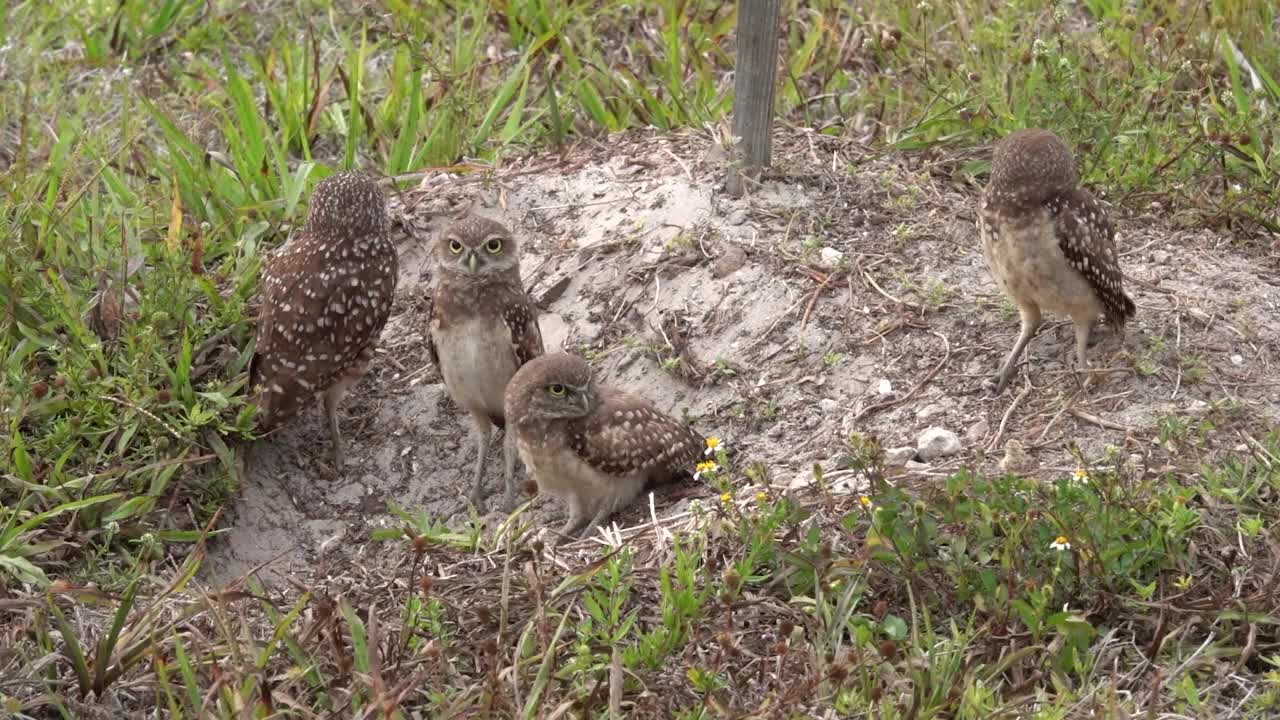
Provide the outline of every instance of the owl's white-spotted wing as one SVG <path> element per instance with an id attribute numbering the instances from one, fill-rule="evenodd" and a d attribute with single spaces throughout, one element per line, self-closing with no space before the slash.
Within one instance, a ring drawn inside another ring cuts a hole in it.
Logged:
<path id="1" fill-rule="evenodd" d="M 250 368 L 251 384 L 263 386 L 261 423 L 267 428 L 290 417 L 316 392 L 323 391 L 375 344 L 390 314 L 397 268 L 394 250 L 371 257 L 340 257 L 334 262 L 332 246 L 303 234 L 283 248 L 270 262 L 264 276 L 255 355 Z"/>
<path id="2" fill-rule="evenodd" d="M 1054 229 L 1059 245 L 1070 264 L 1083 275 L 1102 303 L 1108 317 L 1113 323 L 1122 324 L 1135 313 L 1134 302 L 1123 292 L 1123 278 L 1115 243 L 1115 231 L 1103 206 L 1085 190 L 1077 190 L 1057 195 L 1048 201 L 1047 206 L 1054 219 Z"/>
<path id="3" fill-rule="evenodd" d="M 691 473 L 705 446 L 703 438 L 686 425 L 658 411 L 647 400 L 617 390 L 602 388 L 600 404 L 592 415 L 584 419 L 571 435 L 571 447 L 582 460 L 603 473 L 620 476 L 640 472 L 653 481 L 661 482 Z"/>
<path id="4" fill-rule="evenodd" d="M 537 319 L 537 311 L 527 296 L 520 292 L 503 310 L 502 315 L 503 322 L 509 331 L 517 368 L 522 366 L 531 360 L 544 354 L 544 346 Z"/>

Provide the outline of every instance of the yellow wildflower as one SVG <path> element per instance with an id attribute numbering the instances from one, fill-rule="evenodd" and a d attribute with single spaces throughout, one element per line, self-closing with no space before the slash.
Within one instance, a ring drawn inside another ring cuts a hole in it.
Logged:
<path id="1" fill-rule="evenodd" d="M 1065 536 L 1059 536 L 1050 544 L 1050 548 L 1059 551 L 1059 552 L 1071 549 L 1071 544 Z"/>
<path id="2" fill-rule="evenodd" d="M 704 474 L 709 474 L 714 472 L 718 469 L 718 465 L 713 461 L 699 462 L 695 467 L 694 479 L 697 480 Z"/>

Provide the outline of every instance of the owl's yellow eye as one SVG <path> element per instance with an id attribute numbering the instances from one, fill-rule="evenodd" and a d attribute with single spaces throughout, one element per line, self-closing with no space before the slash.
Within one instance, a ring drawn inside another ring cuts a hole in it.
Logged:
<path id="1" fill-rule="evenodd" d="M 492 254 L 497 254 L 501 252 L 503 247 L 503 242 L 501 238 L 495 237 L 488 240 L 485 247 L 488 252 Z"/>
<path id="2" fill-rule="evenodd" d="M 553 396 L 558 397 L 563 397 L 567 391 L 565 386 L 560 384 L 552 384 L 547 387 L 547 391 Z"/>
<path id="3" fill-rule="evenodd" d="M 450 240 L 448 245 L 450 252 L 456 255 L 461 253 L 463 250 L 463 245 L 456 239 Z"/>

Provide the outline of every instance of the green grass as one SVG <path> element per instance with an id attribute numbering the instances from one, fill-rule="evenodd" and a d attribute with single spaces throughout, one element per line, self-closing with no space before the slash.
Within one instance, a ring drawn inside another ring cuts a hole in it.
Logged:
<path id="1" fill-rule="evenodd" d="M 828 500 L 814 516 L 787 498 L 712 510 L 719 533 L 692 535 L 658 571 L 621 552 L 580 575 L 504 570 L 498 634 L 474 610 L 411 577 L 397 607 L 354 608 L 345 601 L 306 593 L 282 608 L 244 593 L 196 600 L 181 592 L 202 556 L 205 536 L 238 483 L 235 445 L 254 436 L 244 393 L 256 279 L 263 255 L 299 223 L 306 191 L 331 171 L 356 166 L 393 177 L 471 159 L 485 165 L 582 136 L 647 126 L 665 129 L 721 123 L 731 105 L 734 7 L 710 0 L 566 3 L 539 0 L 348 3 L 246 3 L 57 1 L 0 5 L 0 351 L 6 442 L 0 482 L 0 595 L 27 598 L 7 612 L 24 628 L 21 650 L 0 660 L 39 669 L 0 689 L 7 712 L 69 717 L 131 677 L 175 717 L 308 713 L 263 701 L 265 684 L 304 707 L 340 715 L 409 698 L 439 718 L 501 703 L 509 677 L 516 677 L 524 717 L 574 699 L 598 713 L 613 681 L 630 697 L 651 681 L 687 719 L 755 709 L 772 694 L 877 717 L 1066 717 L 1086 706 L 1110 717 L 1157 708 L 1205 717 L 1233 704 L 1212 670 L 1250 646 L 1249 669 L 1261 681 L 1243 708 L 1263 712 L 1280 702 L 1272 616 L 1214 602 L 1216 590 L 1254 576 L 1218 556 L 1239 545 L 1265 559 L 1280 478 L 1264 459 L 1162 479 L 1095 472 L 1088 487 L 956 475 L 943 487 L 911 497 L 882 486 L 871 509 Z M 780 121 L 867 140 L 881 150 L 963 150 L 1025 125 L 1051 126 L 1079 150 L 1086 180 L 1132 211 L 1158 207 L 1181 223 L 1231 228 L 1247 244 L 1259 228 L 1279 230 L 1276 150 L 1280 41 L 1269 3 L 1226 0 L 1145 4 L 1133 15 L 1120 0 L 918 3 L 783 2 L 787 56 L 778 96 Z M 484 539 L 448 536 L 428 518 L 407 518 L 412 552 L 471 553 Z M 1130 693 L 1095 657 L 1106 649 L 1128 670 L 1154 661 L 1168 672 L 1160 693 Z M 779 668 L 762 688 L 742 676 L 742 614 L 774 644 L 745 648 Z M 1194 447 L 1203 423 L 1171 416 L 1163 425 L 1164 441 Z M 462 678 L 443 661 L 482 647 L 495 647 Z M 1206 653 L 1184 643 L 1196 623 L 1215 629 Z M 849 457 L 874 479 L 874 453 L 858 444 Z M 1196 619 L 1173 609 L 1172 597 L 1209 603 Z M 1060 533 L 1072 540 L 1069 554 L 1048 548 Z M 547 601 L 526 607 L 509 600 L 534 594 Z M 973 160 L 959 167 L 962 178 L 984 170 Z M 168 561 L 175 549 L 188 553 L 179 571 Z M 688 665 L 680 683 L 661 670 Z M 320 615 L 304 634 L 301 610 Z"/>

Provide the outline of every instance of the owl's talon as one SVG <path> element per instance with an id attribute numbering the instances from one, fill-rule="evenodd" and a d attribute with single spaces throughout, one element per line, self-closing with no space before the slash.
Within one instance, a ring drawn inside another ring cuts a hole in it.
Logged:
<path id="1" fill-rule="evenodd" d="M 504 493 L 501 508 L 503 513 L 509 514 L 515 511 L 520 504 L 519 498 L 513 493 Z"/>
<path id="2" fill-rule="evenodd" d="M 1074 370 L 1073 375 L 1077 385 L 1077 389 L 1081 392 L 1087 392 L 1097 384 L 1098 380 L 1093 372 L 1087 368 L 1084 370 Z"/>
<path id="3" fill-rule="evenodd" d="M 333 463 L 333 467 L 336 474 L 340 475 L 345 467 L 345 454 L 340 437 L 334 435 L 331 439 L 332 448 L 331 459 Z"/>
<path id="4" fill-rule="evenodd" d="M 1007 379 L 1003 376 L 999 375 L 995 375 L 982 380 L 980 387 L 987 395 L 994 397 L 1002 394 L 1008 383 Z"/>
<path id="5" fill-rule="evenodd" d="M 572 523 L 564 523 L 560 529 L 556 530 L 556 543 L 553 547 L 558 546 L 566 541 L 571 542 L 576 540 L 579 529 Z"/>

